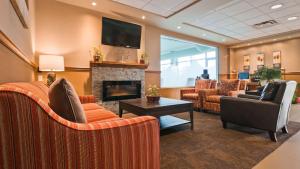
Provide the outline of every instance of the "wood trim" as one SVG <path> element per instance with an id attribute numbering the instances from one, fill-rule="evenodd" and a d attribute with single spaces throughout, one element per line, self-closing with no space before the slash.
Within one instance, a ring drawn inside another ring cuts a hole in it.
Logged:
<path id="1" fill-rule="evenodd" d="M 25 55 L 9 38 L 0 30 L 0 43 L 4 45 L 6 47 L 12 52 L 15 54 L 22 60 L 31 66 L 32 68 L 37 69 L 37 66 L 29 59 Z"/>
<path id="2" fill-rule="evenodd" d="M 96 62 L 91 61 L 90 63 L 91 67 L 109 67 L 122 68 L 143 69 L 147 69 L 148 67 L 148 65 L 146 64 L 130 63 L 126 63 L 110 61 Z"/>
<path id="3" fill-rule="evenodd" d="M 286 72 L 284 73 L 282 74 L 284 75 L 300 75 L 300 72 Z"/>
<path id="4" fill-rule="evenodd" d="M 90 72 L 91 68 L 85 68 L 71 67 L 65 67 L 65 71 L 68 72 Z"/>
<path id="5" fill-rule="evenodd" d="M 21 11 L 18 4 L 17 0 L 10 0 L 11 3 L 16 13 L 24 28 L 28 29 L 29 28 Z M 28 8 L 28 1 L 26 1 L 27 8 L 26 6 L 27 10 Z"/>
<path id="6" fill-rule="evenodd" d="M 161 72 L 162 71 L 149 70 L 144 71 L 147 73 L 155 73 L 160 74 Z"/>

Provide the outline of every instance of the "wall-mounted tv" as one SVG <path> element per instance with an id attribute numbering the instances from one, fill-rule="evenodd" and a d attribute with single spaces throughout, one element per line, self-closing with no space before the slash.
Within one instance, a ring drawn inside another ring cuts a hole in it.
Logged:
<path id="1" fill-rule="evenodd" d="M 102 22 L 102 44 L 106 45 L 115 46 L 138 49 L 140 48 L 141 34 L 142 27 L 139 25 L 134 24 L 121 21 L 103 17 Z"/>

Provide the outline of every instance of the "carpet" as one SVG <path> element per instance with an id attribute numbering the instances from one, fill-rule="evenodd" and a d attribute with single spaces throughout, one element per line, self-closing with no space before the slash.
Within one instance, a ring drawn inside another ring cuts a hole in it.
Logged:
<path id="1" fill-rule="evenodd" d="M 219 115 L 195 112 L 194 115 L 194 131 L 190 130 L 189 125 L 169 129 L 161 132 L 161 169 L 249 169 L 253 167 L 265 157 L 277 148 L 290 137 L 300 130 L 300 123 L 294 122 L 289 122 L 288 126 L 289 134 L 278 133 L 278 142 L 276 143 L 269 140 L 268 132 L 260 130 L 229 124 L 227 129 L 223 129 L 222 126 Z M 176 116 L 186 119 L 189 119 L 188 113 L 182 113 Z"/>

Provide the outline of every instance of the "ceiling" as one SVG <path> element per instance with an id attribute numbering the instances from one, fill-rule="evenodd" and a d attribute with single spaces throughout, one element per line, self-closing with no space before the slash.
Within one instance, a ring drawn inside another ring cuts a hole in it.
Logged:
<path id="1" fill-rule="evenodd" d="M 148 24 L 188 35 L 227 45 L 236 44 L 258 38 L 266 37 L 297 30 L 300 30 L 300 0 L 81 0 L 56 0 L 69 4 L 101 12 L 110 15 L 133 19 L 138 22 Z M 274 26 L 258 29 L 253 27 L 252 25 L 272 19 L 279 23 Z M 299 17 L 298 19 L 291 21 L 286 20 L 293 15 Z M 271 6 L 279 4 L 283 6 L 278 9 L 271 9 Z M 95 7 L 90 4 L 94 1 L 98 4 Z M 145 19 L 141 19 L 144 15 Z"/>

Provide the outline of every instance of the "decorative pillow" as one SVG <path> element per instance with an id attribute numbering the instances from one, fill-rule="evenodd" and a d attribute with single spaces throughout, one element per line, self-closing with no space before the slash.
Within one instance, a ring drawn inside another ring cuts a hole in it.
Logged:
<path id="1" fill-rule="evenodd" d="M 274 100 L 280 86 L 280 83 L 272 82 L 273 83 L 268 83 L 263 90 L 261 95 L 260 100 L 268 101 L 272 101 Z"/>
<path id="2" fill-rule="evenodd" d="M 240 87 L 240 80 L 221 80 L 219 88 L 220 88 L 219 93 L 220 95 L 224 95 L 227 96 L 230 91 L 238 91 Z"/>
<path id="3" fill-rule="evenodd" d="M 199 92 L 199 90 L 204 89 L 209 89 L 211 84 L 211 80 L 202 79 L 198 79 L 197 81 L 196 79 L 195 86 L 195 92 Z"/>
<path id="4" fill-rule="evenodd" d="M 48 93 L 49 97 L 49 105 L 52 109 L 54 111 L 60 116 L 70 121 L 78 123 L 85 123 L 87 122 L 84 111 L 78 96 L 75 90 L 71 84 L 71 83 L 66 80 L 66 79 L 63 78 L 56 81 L 51 85 Z"/>

